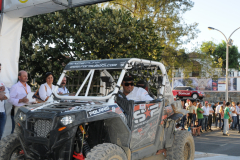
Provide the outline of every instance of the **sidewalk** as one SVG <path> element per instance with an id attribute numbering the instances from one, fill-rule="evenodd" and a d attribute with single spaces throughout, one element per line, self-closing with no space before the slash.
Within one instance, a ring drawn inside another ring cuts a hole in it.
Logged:
<path id="1" fill-rule="evenodd" d="M 207 153 L 201 152 L 195 152 L 195 158 L 193 159 L 200 160 L 239 160 L 240 158 L 239 156 L 231 156 L 220 154 Z"/>

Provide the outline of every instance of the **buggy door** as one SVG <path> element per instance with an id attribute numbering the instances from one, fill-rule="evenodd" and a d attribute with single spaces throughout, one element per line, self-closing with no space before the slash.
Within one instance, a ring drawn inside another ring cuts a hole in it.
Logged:
<path id="1" fill-rule="evenodd" d="M 145 146 L 151 144 L 155 142 L 155 137 L 157 130 L 160 118 L 161 112 L 161 102 L 157 102 L 159 103 L 153 103 L 145 104 L 147 103 L 136 104 L 134 105 L 133 120 L 131 129 L 132 129 L 130 146 L 131 150 L 133 150 L 144 147 Z"/>

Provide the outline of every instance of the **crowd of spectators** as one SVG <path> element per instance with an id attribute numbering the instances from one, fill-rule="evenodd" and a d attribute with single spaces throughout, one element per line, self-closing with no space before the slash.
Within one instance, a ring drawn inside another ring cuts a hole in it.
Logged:
<path id="1" fill-rule="evenodd" d="M 197 132 L 197 136 L 200 136 L 200 133 L 209 132 L 213 131 L 212 129 L 212 125 L 215 124 L 215 127 L 221 129 L 223 133 L 224 136 L 229 136 L 229 129 L 234 130 L 238 130 L 238 133 L 240 133 L 239 115 L 240 115 L 240 103 L 231 102 L 222 101 L 224 102 L 217 102 L 212 104 L 207 101 L 206 100 L 202 106 L 202 103 L 198 101 L 192 101 L 188 99 L 186 102 L 182 101 L 183 108 L 189 111 L 187 115 L 182 118 L 181 123 L 182 130 L 185 130 L 186 128 L 194 134 L 192 135 L 196 135 L 196 131 Z M 198 134 L 197 130 L 200 130 Z"/>
<path id="2" fill-rule="evenodd" d="M 48 100 L 55 88 L 53 84 L 53 75 L 50 71 L 46 73 L 44 79 L 43 77 L 43 82 L 44 82 L 36 92 L 33 97 L 37 99 L 37 101 L 30 101 L 30 99 L 33 100 L 32 97 L 28 97 L 28 95 L 31 91 L 31 87 L 27 84 L 28 78 L 28 74 L 27 72 L 23 70 L 19 72 L 18 77 L 18 82 L 8 89 L 5 85 L 4 83 L 0 82 L 0 141 L 1 139 L 3 134 L 6 121 L 6 115 L 5 110 L 6 112 L 5 105 L 7 100 L 10 104 L 12 104 L 11 116 L 12 120 L 12 129 L 11 133 L 13 133 L 15 128 L 14 116 L 17 112 L 18 108 L 23 107 L 32 103 L 44 102 Z M 65 95 L 69 94 L 69 92 L 65 86 L 66 84 L 66 77 L 64 77 L 60 87 L 57 92 L 60 94 L 64 94 Z"/>

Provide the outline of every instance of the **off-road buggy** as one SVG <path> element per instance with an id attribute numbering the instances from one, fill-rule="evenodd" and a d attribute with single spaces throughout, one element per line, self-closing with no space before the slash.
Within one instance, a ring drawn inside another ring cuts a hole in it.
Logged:
<path id="1" fill-rule="evenodd" d="M 86 78 L 81 82 L 77 82 L 81 85 L 74 96 L 57 95 L 57 87 L 53 95 L 55 100 L 20 108 L 17 113 L 15 119 L 17 128 L 15 133 L 4 138 L 0 143 L 0 160 L 7 160 L 17 159 L 50 160 L 118 160 L 163 159 L 174 160 L 193 160 L 195 149 L 193 138 L 189 132 L 185 131 L 175 131 L 176 124 L 185 113 L 181 112 L 181 103 L 173 100 L 172 92 L 164 65 L 158 62 L 133 58 L 129 59 L 93 60 L 85 61 L 75 61 L 68 63 L 58 81 L 57 85 L 59 87 L 63 78 L 73 72 L 83 75 L 82 72 L 86 72 Z M 144 87 L 155 100 L 150 101 L 138 101 L 128 100 L 120 90 L 122 81 L 125 74 L 131 74 L 135 77 L 134 81 L 140 86 Z M 98 85 L 101 88 L 93 88 Z"/>

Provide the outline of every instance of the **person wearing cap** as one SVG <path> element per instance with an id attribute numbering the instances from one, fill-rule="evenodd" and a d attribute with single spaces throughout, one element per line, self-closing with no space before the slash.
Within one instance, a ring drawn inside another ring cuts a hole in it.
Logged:
<path id="1" fill-rule="evenodd" d="M 48 99 L 51 95 L 55 88 L 55 85 L 52 84 L 54 79 L 53 74 L 51 72 L 47 72 L 45 76 L 45 79 L 46 83 L 42 84 L 39 89 L 39 95 L 42 101 L 47 101 Z"/>
<path id="2" fill-rule="evenodd" d="M 126 75 L 123 80 L 122 82 L 123 90 L 124 91 L 122 91 L 124 95 L 125 95 L 128 100 L 141 101 L 150 101 L 154 99 L 148 94 L 148 92 L 146 90 L 140 87 L 135 87 L 134 84 L 134 79 L 132 75 Z"/>
<path id="3" fill-rule="evenodd" d="M 204 128 L 206 132 L 207 131 L 207 127 L 209 114 L 209 110 L 208 101 L 205 101 L 205 104 L 202 109 L 203 109 L 204 113 L 203 114 L 204 119 L 203 122 L 203 126 L 202 131 Z"/>
<path id="4" fill-rule="evenodd" d="M 61 83 L 61 87 L 59 88 L 58 89 L 59 93 L 63 94 L 67 94 L 65 95 L 69 94 L 69 92 L 67 88 L 66 89 L 66 84 L 67 80 L 66 77 L 64 77 Z"/>

